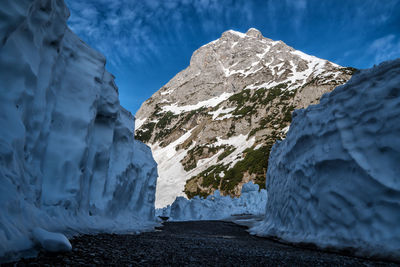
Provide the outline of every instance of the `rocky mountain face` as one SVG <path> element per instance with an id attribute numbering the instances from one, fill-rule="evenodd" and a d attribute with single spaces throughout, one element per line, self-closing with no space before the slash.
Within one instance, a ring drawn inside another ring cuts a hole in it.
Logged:
<path id="1" fill-rule="evenodd" d="M 179 73 L 142 105 L 136 115 L 136 138 L 150 145 L 158 165 L 159 176 L 157 184 L 156 207 L 161 207 L 173 202 L 176 196 L 185 195 L 190 198 L 196 195 L 205 196 L 212 194 L 217 188 L 224 195 L 238 196 L 244 183 L 252 181 L 264 188 L 269 152 L 275 141 L 284 138 L 290 124 L 292 111 L 317 103 L 323 94 L 346 82 L 356 69 L 342 67 L 331 62 L 308 55 L 292 48 L 281 41 L 276 41 L 263 37 L 259 31 L 252 28 L 245 34 L 231 30 L 224 32 L 220 38 L 199 48 L 192 56 L 189 67 Z"/>

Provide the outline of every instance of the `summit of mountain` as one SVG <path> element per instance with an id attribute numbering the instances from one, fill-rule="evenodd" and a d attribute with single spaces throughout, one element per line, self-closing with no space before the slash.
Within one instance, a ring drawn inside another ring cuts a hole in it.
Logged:
<path id="1" fill-rule="evenodd" d="M 143 104 L 136 115 L 136 137 L 151 146 L 154 157 L 159 167 L 159 176 L 157 184 L 156 206 L 161 207 L 171 203 L 176 196 L 185 195 L 190 198 L 197 195 L 204 197 L 210 195 L 218 188 L 225 195 L 239 196 L 243 183 L 253 181 L 265 188 L 265 173 L 267 168 L 269 151 L 274 142 L 284 138 L 291 121 L 291 112 L 295 109 L 303 108 L 317 103 L 322 95 L 349 80 L 356 69 L 340 66 L 327 60 L 308 55 L 285 44 L 265 37 L 257 29 L 251 28 L 245 33 L 229 30 L 223 33 L 220 38 L 201 47 L 193 53 L 188 67 L 180 72 Z"/>

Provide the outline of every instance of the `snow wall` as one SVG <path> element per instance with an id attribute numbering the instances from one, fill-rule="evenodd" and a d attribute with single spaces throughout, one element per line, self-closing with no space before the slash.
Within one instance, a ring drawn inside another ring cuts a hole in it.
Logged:
<path id="1" fill-rule="evenodd" d="M 238 198 L 233 198 L 229 196 L 221 196 L 219 190 L 216 190 L 213 195 L 209 195 L 205 200 L 197 196 L 189 200 L 183 197 L 177 197 L 172 205 L 160 210 L 159 212 L 161 216 L 170 217 L 170 220 L 175 221 L 202 220 L 216 220 L 227 219 L 234 215 L 244 214 L 261 215 L 265 214 L 265 208 L 267 200 L 267 192 L 263 189 L 259 190 L 259 186 L 251 181 L 242 186 L 241 196 Z"/>
<path id="2" fill-rule="evenodd" d="M 0 259 L 15 256 L 18 251 L 32 248 L 32 228 L 41 227 L 50 231 L 59 231 L 70 235 L 79 232 L 141 230 L 149 228 L 154 222 L 154 206 L 157 171 L 150 149 L 141 142 L 134 140 L 134 117 L 119 105 L 118 91 L 111 74 L 105 70 L 105 58 L 80 40 L 65 24 L 70 13 L 62 0 L 2 0 L 0 4 L 0 203 Z"/>
<path id="3" fill-rule="evenodd" d="M 307 242 L 314 243 L 321 247 L 339 249 L 351 248 L 362 255 L 396 258 L 400 258 L 400 181 L 400 58 L 361 72 L 353 76 L 348 83 L 323 96 L 320 104 L 311 106 L 304 110 L 298 110 L 293 113 L 293 121 L 285 140 L 274 145 L 270 157 L 266 183 L 269 197 L 265 218 L 260 224 L 250 230 L 253 233 L 264 236 L 274 236 L 290 242 Z"/>

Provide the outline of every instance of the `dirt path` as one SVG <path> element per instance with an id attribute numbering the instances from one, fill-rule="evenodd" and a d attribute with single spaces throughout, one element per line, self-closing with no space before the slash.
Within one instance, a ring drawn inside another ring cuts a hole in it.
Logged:
<path id="1" fill-rule="evenodd" d="M 244 227 L 229 222 L 215 221 L 196 221 L 194 222 L 166 222 L 162 228 L 154 232 L 143 233 L 139 235 L 116 235 L 110 234 L 84 235 L 71 240 L 73 251 L 65 254 L 56 254 L 40 253 L 39 258 L 18 261 L 17 266 L 23 266 L 28 264 L 51 265 L 111 265 L 124 266 L 128 265 L 135 266 L 166 266 L 170 265 L 177 266 L 187 265 L 198 266 L 378 266 L 397 265 L 388 263 L 350 257 L 342 255 L 295 247 L 275 242 L 270 240 L 249 235 Z"/>

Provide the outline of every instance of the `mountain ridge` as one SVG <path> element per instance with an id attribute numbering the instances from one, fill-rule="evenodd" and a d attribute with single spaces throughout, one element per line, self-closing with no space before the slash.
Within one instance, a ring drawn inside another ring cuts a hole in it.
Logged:
<path id="1" fill-rule="evenodd" d="M 292 110 L 306 107 L 311 104 L 316 104 L 323 93 L 331 91 L 338 85 L 345 83 L 356 69 L 342 67 L 334 63 L 308 55 L 289 46 L 282 42 L 263 37 L 257 29 L 250 28 L 245 34 L 231 30 L 224 32 L 219 39 L 204 45 L 193 53 L 188 67 L 180 72 L 143 104 L 136 115 L 136 137 L 151 146 L 159 168 L 156 202 L 158 207 L 171 203 L 176 196 L 183 195 L 182 189 L 189 198 L 195 195 L 206 196 L 218 189 L 224 194 L 239 195 L 242 183 L 253 181 L 264 187 L 267 160 L 270 148 L 275 141 L 284 137 L 290 123 Z"/>

